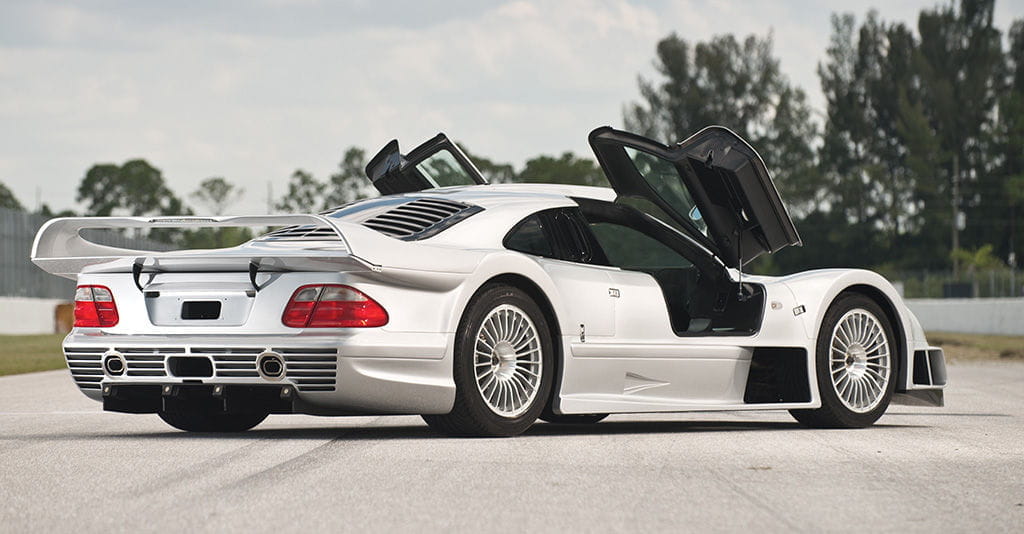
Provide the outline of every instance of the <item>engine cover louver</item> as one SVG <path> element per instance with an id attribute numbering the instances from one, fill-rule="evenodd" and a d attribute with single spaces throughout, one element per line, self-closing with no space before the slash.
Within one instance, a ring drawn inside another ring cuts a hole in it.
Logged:
<path id="1" fill-rule="evenodd" d="M 302 225 L 300 226 L 290 226 L 279 229 L 269 233 L 260 239 L 262 241 L 337 241 L 340 239 L 333 229 L 320 226 L 310 225 Z"/>
<path id="2" fill-rule="evenodd" d="M 370 218 L 362 223 L 364 226 L 390 236 L 405 240 L 417 240 L 432 236 L 461 220 L 482 210 L 477 206 L 443 199 L 427 198 L 418 198 Z"/>

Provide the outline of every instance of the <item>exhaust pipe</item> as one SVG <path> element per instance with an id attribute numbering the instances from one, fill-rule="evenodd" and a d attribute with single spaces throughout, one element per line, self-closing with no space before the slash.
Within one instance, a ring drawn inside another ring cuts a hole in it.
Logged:
<path id="1" fill-rule="evenodd" d="M 280 380 L 285 375 L 285 364 L 283 359 L 279 354 L 272 352 L 264 352 L 257 358 L 257 367 L 259 375 L 268 380 Z"/>
<path id="2" fill-rule="evenodd" d="M 106 355 L 103 360 L 103 368 L 107 375 L 112 376 L 120 376 L 125 373 L 126 365 L 124 358 L 120 353 L 113 352 Z"/>

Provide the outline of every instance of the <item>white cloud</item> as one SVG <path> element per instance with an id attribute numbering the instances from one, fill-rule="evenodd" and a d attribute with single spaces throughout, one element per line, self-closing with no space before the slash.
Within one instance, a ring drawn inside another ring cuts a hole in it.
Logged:
<path id="1" fill-rule="evenodd" d="M 783 70 L 820 104 L 814 67 L 827 44 L 829 7 L 810 3 L 659 2 L 636 4 L 621 0 L 552 2 L 527 0 L 493 4 L 470 1 L 439 6 L 366 2 L 188 6 L 128 3 L 99 10 L 29 2 L 0 8 L 0 58 L 0 177 L 23 202 L 31 202 L 38 184 L 53 208 L 71 207 L 79 180 L 91 163 L 143 157 L 163 170 L 175 192 L 184 197 L 206 176 L 223 175 L 250 191 L 236 211 L 262 212 L 267 180 L 281 193 L 292 170 L 300 166 L 323 178 L 334 169 L 345 147 L 354 143 L 372 152 L 392 137 L 399 137 L 406 149 L 443 129 L 481 155 L 518 164 L 532 155 L 570 150 L 587 154 L 586 133 L 595 125 L 620 123 L 622 105 L 636 97 L 636 74 L 651 75 L 655 43 L 672 30 L 693 41 L 728 32 L 763 35 L 772 27 Z M 928 0 L 885 7 L 911 19 Z M 863 15 L 868 5 L 848 2 L 836 6 Z"/>

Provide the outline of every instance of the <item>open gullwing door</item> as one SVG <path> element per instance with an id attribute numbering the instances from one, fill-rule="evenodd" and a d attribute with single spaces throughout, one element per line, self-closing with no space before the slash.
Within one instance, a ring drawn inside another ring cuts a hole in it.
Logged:
<path id="1" fill-rule="evenodd" d="M 728 267 L 739 268 L 764 253 L 773 253 L 789 245 L 801 245 L 801 240 L 762 159 L 752 147 L 730 129 L 710 125 L 678 144 L 668 146 L 641 136 L 607 127 L 598 128 L 591 132 L 589 141 L 604 172 L 621 200 L 638 199 L 655 205 L 678 226 L 714 253 Z"/>

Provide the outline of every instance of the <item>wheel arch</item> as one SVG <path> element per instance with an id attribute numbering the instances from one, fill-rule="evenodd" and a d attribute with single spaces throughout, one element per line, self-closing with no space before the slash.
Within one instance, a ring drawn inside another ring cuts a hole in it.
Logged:
<path id="1" fill-rule="evenodd" d="M 896 385 L 903 384 L 907 370 L 909 340 L 906 335 L 906 328 L 892 300 L 879 288 L 868 284 L 860 283 L 845 287 L 833 298 L 829 306 L 833 304 L 841 297 L 846 294 L 858 294 L 870 299 L 878 305 L 885 314 L 891 325 L 896 338 L 897 350 L 897 363 L 895 367 L 896 373 Z"/>
<path id="2" fill-rule="evenodd" d="M 478 294 L 486 288 L 494 284 L 506 284 L 517 288 L 528 294 L 540 308 L 548 323 L 548 328 L 551 338 L 551 344 L 554 354 L 553 360 L 555 365 L 549 397 L 545 402 L 549 408 L 558 395 L 562 381 L 563 365 L 563 355 L 561 339 L 561 329 L 556 312 L 549 297 L 538 284 L 527 276 L 517 273 L 506 272 L 492 276 L 478 286 L 464 308 L 459 323 L 460 329 L 468 308 L 468 303 Z"/>
<path id="3" fill-rule="evenodd" d="M 909 367 L 913 359 L 912 349 L 918 341 L 912 329 L 914 321 L 911 313 L 892 284 L 878 273 L 860 269 L 825 269 L 797 273 L 781 279 L 792 291 L 798 302 L 806 306 L 806 313 L 800 315 L 806 328 L 809 341 L 816 343 L 825 313 L 843 293 L 859 294 L 873 301 L 882 309 L 892 328 L 895 336 L 896 352 L 895 378 L 898 392 L 908 388 Z"/>
<path id="4" fill-rule="evenodd" d="M 486 286 L 497 283 L 504 283 L 519 288 L 528 294 L 538 305 L 544 313 L 553 337 L 553 343 L 560 335 L 560 328 L 558 324 L 558 319 L 550 300 L 541 288 L 531 279 L 521 274 L 513 273 L 504 273 L 493 276 L 480 285 L 474 294 L 474 296 L 478 293 Z"/>

